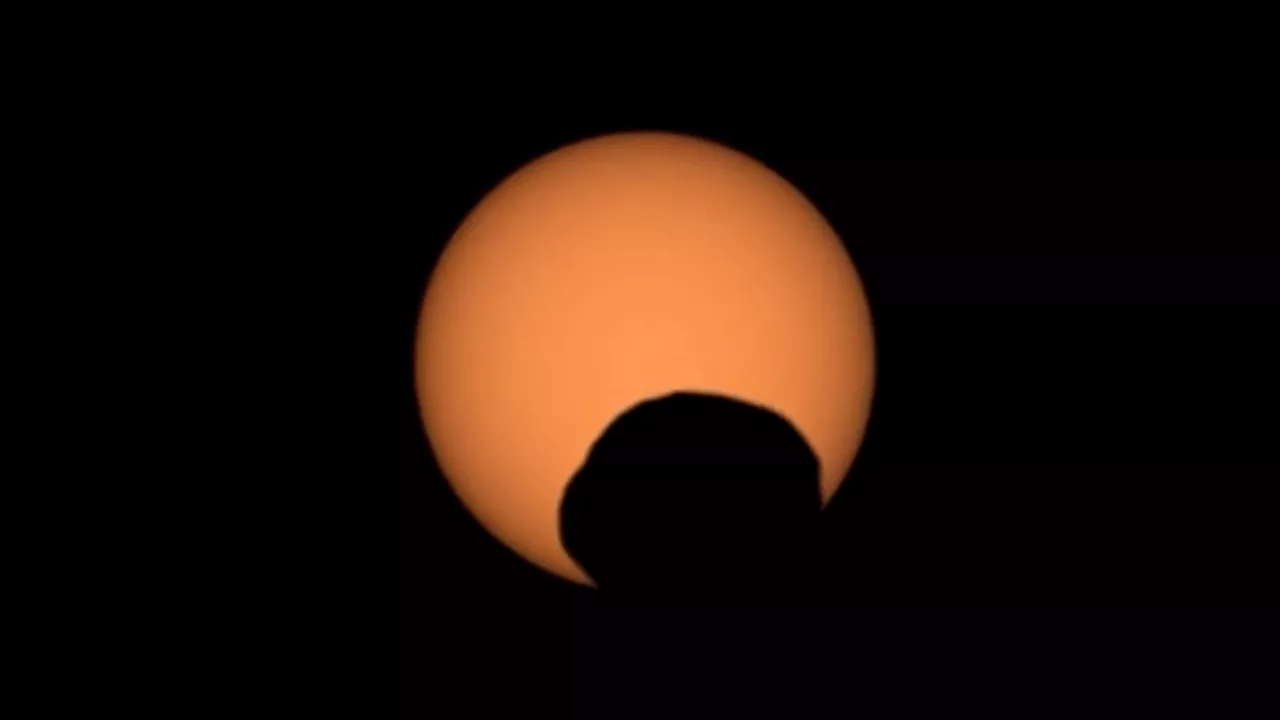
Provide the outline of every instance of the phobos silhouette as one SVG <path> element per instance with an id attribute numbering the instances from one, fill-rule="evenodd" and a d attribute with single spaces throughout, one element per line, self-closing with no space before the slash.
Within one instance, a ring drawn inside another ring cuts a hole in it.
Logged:
<path id="1" fill-rule="evenodd" d="M 720 396 L 682 392 L 643 402 L 618 416 L 594 443 L 585 461 L 565 489 L 560 508 L 560 534 L 567 551 L 600 588 L 602 599 L 619 604 L 723 604 L 743 606 L 787 605 L 808 600 L 813 593 L 817 530 L 821 507 L 818 458 L 788 420 L 767 409 Z"/>

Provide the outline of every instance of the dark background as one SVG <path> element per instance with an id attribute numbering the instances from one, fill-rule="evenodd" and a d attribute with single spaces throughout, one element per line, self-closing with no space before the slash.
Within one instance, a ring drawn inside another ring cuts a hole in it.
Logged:
<path id="1" fill-rule="evenodd" d="M 516 103 L 520 110 L 462 110 L 432 125 L 405 164 L 404 195 L 389 199 L 410 209 L 389 248 L 399 323 L 399 394 L 402 645 L 406 712 L 421 711 L 442 679 L 441 663 L 459 676 L 528 676 L 530 657 L 569 657 L 576 614 L 591 595 L 533 569 L 494 541 L 468 517 L 437 473 L 418 420 L 412 386 L 411 351 L 418 304 L 435 257 L 465 212 L 491 187 L 522 164 L 571 140 L 617 130 L 659 129 L 693 133 L 745 151 L 784 175 L 818 206 L 843 238 L 866 284 L 875 323 L 879 376 L 868 435 L 851 473 L 826 512 L 830 618 L 862 618 L 874 608 L 1153 608 L 1274 606 L 1264 589 L 1276 563 L 1276 352 L 1275 166 L 1252 146 L 1247 109 L 1170 89 L 1120 82 L 1084 90 L 908 93 L 861 101 L 852 93 L 717 95 L 694 104 L 640 97 L 608 109 L 568 110 L 552 101 Z"/>

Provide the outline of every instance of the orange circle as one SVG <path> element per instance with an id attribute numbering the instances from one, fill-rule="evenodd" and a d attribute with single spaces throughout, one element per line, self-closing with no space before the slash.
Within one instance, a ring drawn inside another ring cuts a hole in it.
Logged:
<path id="1" fill-rule="evenodd" d="M 416 344 L 416 385 L 423 423 L 440 467 L 464 505 L 494 536 L 531 562 L 565 579 L 592 584 L 559 542 L 557 516 L 562 492 L 594 442 L 614 418 L 637 403 L 679 390 L 721 394 L 771 409 L 794 424 L 820 458 L 822 498 L 829 500 L 851 465 L 865 432 L 873 389 L 874 357 L 871 317 L 861 281 L 842 243 L 817 209 L 796 189 L 758 161 L 723 146 L 688 136 L 646 132 L 597 137 L 560 148 L 524 166 L 493 189 L 464 220 L 438 260 L 423 301 Z"/>

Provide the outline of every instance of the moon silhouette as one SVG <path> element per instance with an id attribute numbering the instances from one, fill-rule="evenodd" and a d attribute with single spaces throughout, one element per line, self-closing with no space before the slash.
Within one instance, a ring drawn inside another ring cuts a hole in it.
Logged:
<path id="1" fill-rule="evenodd" d="M 822 499 L 828 502 L 855 459 L 867 425 L 875 380 L 872 321 L 861 280 L 843 244 L 817 208 L 783 177 L 739 151 L 699 138 L 653 131 L 599 136 L 564 146 L 520 168 L 485 196 L 461 223 L 434 267 L 422 304 L 415 347 L 415 379 L 421 417 L 439 466 L 462 503 L 489 532 L 528 561 L 565 579 L 591 586 L 591 580 L 566 552 L 557 533 L 557 514 L 564 488 L 612 419 L 643 401 L 681 391 L 717 394 L 773 410 L 794 425 L 819 458 Z"/>

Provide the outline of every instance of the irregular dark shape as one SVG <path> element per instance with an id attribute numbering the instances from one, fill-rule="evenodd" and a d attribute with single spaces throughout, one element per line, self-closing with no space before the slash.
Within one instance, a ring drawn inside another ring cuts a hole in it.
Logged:
<path id="1" fill-rule="evenodd" d="M 586 460 L 566 488 L 560 511 L 560 534 L 567 551 L 595 581 L 605 598 L 629 603 L 764 605 L 791 604 L 808 600 L 812 589 L 816 534 L 821 508 L 818 459 L 790 422 L 766 409 L 711 394 L 678 393 L 638 404 L 615 419 L 595 443 Z"/>

